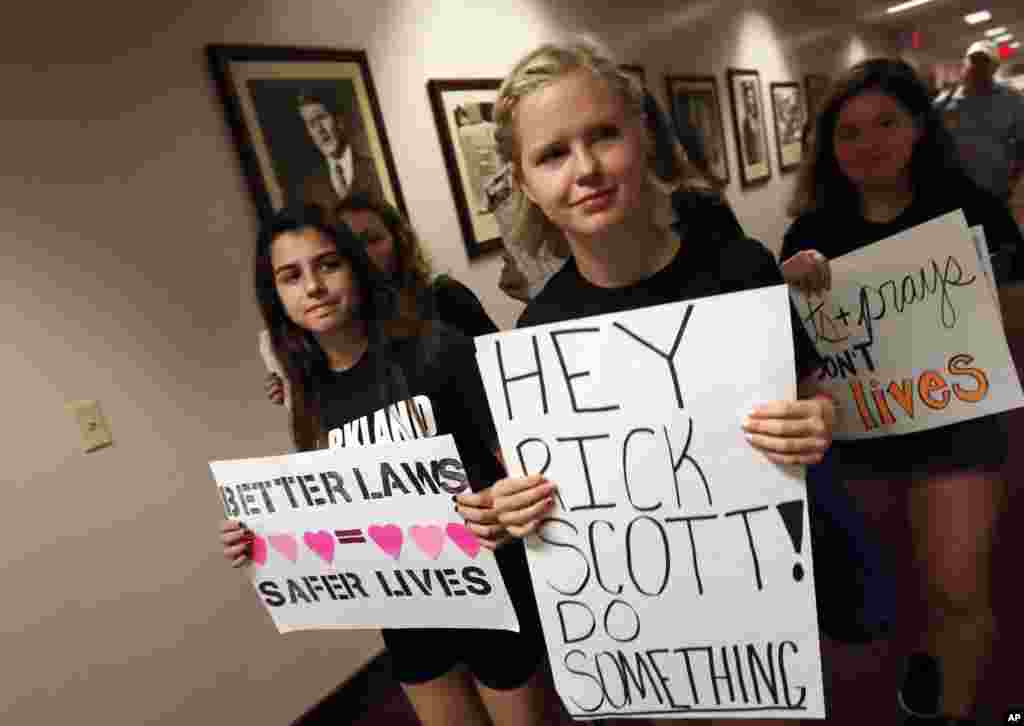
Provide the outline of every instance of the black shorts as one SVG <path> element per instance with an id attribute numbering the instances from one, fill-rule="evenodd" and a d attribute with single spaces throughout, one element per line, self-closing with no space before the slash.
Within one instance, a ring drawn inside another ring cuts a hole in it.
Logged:
<path id="1" fill-rule="evenodd" d="M 391 658 L 394 679 L 404 684 L 424 683 L 444 675 L 460 664 L 465 664 L 477 680 L 487 687 L 498 690 L 507 690 L 522 687 L 537 670 L 546 649 L 522 541 L 507 543 L 498 549 L 496 558 L 519 622 L 520 632 L 484 629 L 444 628 L 418 629 L 383 629 L 382 634 Z"/>
<path id="2" fill-rule="evenodd" d="M 837 476 L 849 480 L 859 479 L 874 480 L 916 478 L 966 469 L 999 470 L 1005 462 L 1008 454 L 1007 420 L 1004 413 L 969 420 L 930 430 L 879 438 L 838 441 L 834 443 Z"/>

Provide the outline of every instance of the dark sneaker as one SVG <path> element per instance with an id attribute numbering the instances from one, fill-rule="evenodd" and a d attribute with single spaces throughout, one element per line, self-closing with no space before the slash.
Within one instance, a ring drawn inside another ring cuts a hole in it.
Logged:
<path id="1" fill-rule="evenodd" d="M 942 709 L 942 676 L 940 659 L 924 653 L 914 653 L 906 659 L 903 681 L 897 695 L 899 706 L 905 718 L 904 723 L 910 726 L 929 722 L 934 726 L 939 726 Z"/>

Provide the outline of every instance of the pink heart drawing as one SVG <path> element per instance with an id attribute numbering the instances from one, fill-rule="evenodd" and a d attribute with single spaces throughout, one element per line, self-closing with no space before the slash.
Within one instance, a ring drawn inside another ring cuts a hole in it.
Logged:
<path id="1" fill-rule="evenodd" d="M 297 562 L 298 552 L 298 547 L 297 542 L 294 536 L 290 534 L 281 534 L 277 535 L 270 535 L 268 538 L 269 544 L 282 555 L 293 563 Z"/>
<path id="2" fill-rule="evenodd" d="M 377 545 L 381 549 L 387 554 L 397 560 L 399 557 L 403 541 L 403 537 L 402 530 L 397 525 L 391 524 L 386 525 L 372 525 L 368 527 L 367 532 L 370 537 Z"/>
<path id="3" fill-rule="evenodd" d="M 481 546 L 479 541 L 476 536 L 467 528 L 463 524 L 457 523 L 449 523 L 446 528 L 447 534 L 458 547 L 471 558 L 475 558 L 479 552 Z"/>
<path id="4" fill-rule="evenodd" d="M 443 548 L 444 544 L 444 533 L 440 526 L 432 525 L 421 526 L 414 525 L 409 528 L 409 534 L 422 552 L 432 559 L 437 559 Z"/>
<path id="5" fill-rule="evenodd" d="M 267 559 L 267 542 L 262 536 L 254 536 L 250 546 L 250 559 L 255 563 L 259 565 L 264 565 Z"/>
<path id="6" fill-rule="evenodd" d="M 325 530 L 318 531 L 309 531 L 303 534 L 303 539 L 306 545 L 322 559 L 328 564 L 332 563 L 335 549 L 335 543 L 334 538 L 330 532 Z"/>

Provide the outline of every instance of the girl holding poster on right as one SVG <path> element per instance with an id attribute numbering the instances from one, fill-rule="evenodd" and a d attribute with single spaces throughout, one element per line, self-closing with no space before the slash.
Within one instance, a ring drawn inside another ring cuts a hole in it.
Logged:
<path id="1" fill-rule="evenodd" d="M 959 165 L 952 140 L 931 107 L 928 90 L 906 62 L 877 58 L 856 65 L 837 81 L 816 122 L 814 145 L 800 178 L 793 210 L 798 216 L 786 235 L 780 258 L 786 281 L 808 292 L 831 287 L 828 261 L 960 208 L 971 226 L 982 225 L 992 249 L 1024 246 L 1021 234 L 1005 205 L 970 181 Z M 995 524 L 1007 487 L 999 471 L 1008 449 L 999 418 L 991 416 L 922 432 L 836 443 L 837 468 L 853 492 L 884 484 L 888 496 L 905 497 L 915 560 L 920 566 L 929 615 L 914 654 L 908 658 L 897 700 L 908 723 L 945 717 L 958 723 L 971 723 L 977 687 L 997 629 L 990 596 L 990 566 Z"/>

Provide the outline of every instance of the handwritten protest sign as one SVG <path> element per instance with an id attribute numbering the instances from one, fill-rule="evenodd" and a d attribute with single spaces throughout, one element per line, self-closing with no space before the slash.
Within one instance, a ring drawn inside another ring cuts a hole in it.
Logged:
<path id="1" fill-rule="evenodd" d="M 742 416 L 758 403 L 796 397 L 787 289 L 776 287 L 563 322 L 477 338 L 477 356 L 506 462 L 515 475 L 541 472 L 558 485 L 554 508 L 526 549 L 556 686 L 569 712 L 576 718 L 646 717 L 825 717 L 805 487 L 801 468 L 775 466 L 746 442 L 741 427 Z"/>
<path id="2" fill-rule="evenodd" d="M 986 281 L 984 268 L 962 212 L 958 210 L 831 261 L 832 289 L 823 295 L 806 296 L 795 289 L 791 291 L 805 326 L 826 362 L 820 378 L 840 404 L 840 417 L 835 438 L 867 438 L 925 430 L 1024 406 L 1024 398 L 991 288 Z"/>
<path id="3" fill-rule="evenodd" d="M 256 534 L 249 573 L 254 586 L 280 633 L 306 629 L 401 627 L 487 628 L 518 631 L 518 622 L 493 554 L 484 548 L 453 512 L 451 496 L 468 489 L 467 478 L 451 435 L 400 443 L 307 452 L 283 456 L 210 462 L 227 518 L 241 518 Z"/>

